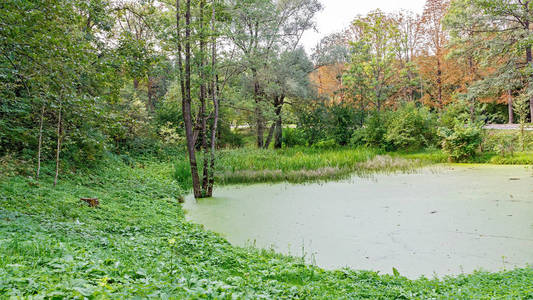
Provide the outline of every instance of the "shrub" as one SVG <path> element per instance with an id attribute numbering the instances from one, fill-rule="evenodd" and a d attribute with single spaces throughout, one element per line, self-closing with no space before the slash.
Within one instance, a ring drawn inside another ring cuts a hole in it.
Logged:
<path id="1" fill-rule="evenodd" d="M 355 130 L 350 140 L 350 145 L 355 147 L 364 146 L 366 143 L 366 134 L 365 129 L 361 128 L 362 129 Z"/>
<path id="2" fill-rule="evenodd" d="M 307 142 L 304 133 L 301 129 L 293 128 L 284 128 L 283 131 L 283 144 L 287 147 L 302 146 L 306 146 Z"/>
<path id="3" fill-rule="evenodd" d="M 442 145 L 443 151 L 447 154 L 450 161 L 458 162 L 467 160 L 475 156 L 477 150 L 482 142 L 482 128 L 480 124 L 470 123 L 465 124 L 457 121 L 452 129 L 445 127 L 440 127 L 438 133 L 442 140 Z"/>
<path id="4" fill-rule="evenodd" d="M 391 150 L 417 150 L 421 148 L 433 145 L 436 139 L 435 123 L 432 116 L 429 111 L 423 108 L 418 108 L 412 103 L 403 106 L 399 109 L 389 114 L 389 119 L 386 125 L 385 141 Z"/>
<path id="5" fill-rule="evenodd" d="M 295 112 L 298 118 L 299 129 L 302 130 L 303 135 L 308 145 L 331 138 L 335 139 L 336 143 L 340 145 L 349 145 L 353 133 L 361 124 L 362 112 L 350 105 L 346 104 L 334 104 L 326 105 L 323 103 L 319 103 L 307 107 L 301 108 Z"/>
<path id="6" fill-rule="evenodd" d="M 298 119 L 298 128 L 300 128 L 307 143 L 307 144 L 311 145 L 317 142 L 326 137 L 327 133 L 327 123 L 328 115 L 327 108 L 323 105 L 317 105 L 309 108 L 307 107 L 301 109 L 296 112 Z"/>
<path id="7" fill-rule="evenodd" d="M 352 135 L 360 123 L 359 118 L 359 114 L 357 110 L 353 107 L 348 105 L 344 105 L 334 105 L 330 107 L 328 111 L 329 117 L 328 127 L 329 127 L 328 137 L 330 136 L 334 138 L 338 145 L 349 145 Z"/>
<path id="8" fill-rule="evenodd" d="M 386 123 L 385 113 L 373 113 L 366 121 L 363 130 L 360 134 L 364 137 L 365 145 L 372 147 L 381 148 L 386 148 L 385 137 L 387 131 L 385 121 Z"/>

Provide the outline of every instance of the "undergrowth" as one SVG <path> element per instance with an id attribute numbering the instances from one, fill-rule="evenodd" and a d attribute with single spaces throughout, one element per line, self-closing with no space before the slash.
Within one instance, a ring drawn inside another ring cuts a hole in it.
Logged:
<path id="1" fill-rule="evenodd" d="M 438 280 L 425 278 L 410 280 L 398 275 L 381 275 L 376 272 L 347 270 L 326 271 L 318 267 L 304 264 L 301 258 L 280 255 L 268 250 L 235 247 L 219 236 L 185 220 L 178 198 L 184 193 L 180 182 L 173 180 L 174 163 L 145 160 L 141 163 L 127 164 L 119 161 L 103 164 L 97 169 L 79 171 L 75 174 L 63 176 L 57 188 L 52 186 L 52 176 L 46 171 L 39 183 L 26 176 L 5 176 L 0 178 L 0 298 L 18 297 L 51 298 L 201 298 L 214 299 L 265 298 L 272 299 L 313 298 L 425 299 L 432 298 L 533 298 L 533 268 L 526 268 L 498 273 L 481 272 Z M 101 208 L 90 208 L 80 201 L 79 197 L 99 197 Z"/>

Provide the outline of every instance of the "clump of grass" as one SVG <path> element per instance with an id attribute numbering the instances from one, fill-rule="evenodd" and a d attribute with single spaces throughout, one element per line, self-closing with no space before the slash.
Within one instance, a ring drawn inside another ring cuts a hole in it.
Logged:
<path id="1" fill-rule="evenodd" d="M 251 183 L 266 182 L 279 182 L 284 181 L 294 183 L 298 183 L 316 180 L 336 179 L 340 179 L 346 176 L 351 171 L 341 169 L 337 167 L 327 167 L 314 170 L 302 170 L 288 171 L 284 172 L 280 170 L 242 170 L 231 172 L 227 171 L 221 174 L 217 174 L 216 178 L 219 183 L 228 184 Z"/>

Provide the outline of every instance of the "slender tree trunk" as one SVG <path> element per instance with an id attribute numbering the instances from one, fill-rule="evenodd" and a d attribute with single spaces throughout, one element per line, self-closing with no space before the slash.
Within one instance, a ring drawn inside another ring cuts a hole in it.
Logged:
<path id="1" fill-rule="evenodd" d="M 264 119 L 260 104 L 261 104 L 260 93 L 260 88 L 257 76 L 257 70 L 253 67 L 252 70 L 254 81 L 254 99 L 256 103 L 255 114 L 256 112 L 257 129 L 256 127 L 257 133 L 257 147 L 259 148 L 263 148 L 264 146 Z"/>
<path id="2" fill-rule="evenodd" d="M 513 102 L 512 93 L 510 89 L 508 92 L 508 110 L 509 120 L 509 124 L 513 124 L 514 122 L 514 117 Z"/>
<path id="3" fill-rule="evenodd" d="M 259 105 L 260 105 L 259 101 L 256 100 L 256 106 L 257 126 L 257 147 L 261 149 L 264 145 L 264 131 L 265 127 L 262 111 Z"/>
<path id="4" fill-rule="evenodd" d="M 136 89 L 136 92 L 139 88 L 139 81 L 138 79 L 134 79 L 133 82 L 135 91 Z"/>
<path id="5" fill-rule="evenodd" d="M 361 86 L 360 88 L 360 106 L 361 114 L 362 114 L 360 126 L 362 127 L 364 126 L 365 118 L 365 108 L 364 101 L 365 101 L 363 92 L 363 88 Z"/>
<path id="6" fill-rule="evenodd" d="M 62 131 L 61 132 L 62 116 L 62 109 L 60 105 L 59 109 L 57 127 L 57 138 L 56 159 L 56 168 L 54 182 L 54 187 L 57 185 L 59 172 L 60 162 L 61 141 L 61 137 Z"/>
<path id="7" fill-rule="evenodd" d="M 532 48 L 531 44 L 526 47 L 526 57 L 527 63 L 530 68 L 533 63 Z M 530 110 L 530 119 L 533 124 L 533 98 L 530 98 L 529 102 Z M 526 27 L 529 33 L 530 31 L 531 33 L 531 28 L 529 21 L 526 21 Z M 530 80 L 530 84 L 533 84 L 533 75 L 531 75 Z M 526 9 L 529 13 L 529 7 L 526 7 Z M 529 5 L 529 1 L 526 1 L 527 5 Z"/>
<path id="8" fill-rule="evenodd" d="M 276 118 L 275 125 L 276 123 L 275 139 L 274 148 L 277 149 L 281 149 L 282 147 L 282 134 L 283 136 L 282 129 L 282 109 L 284 100 L 284 96 L 281 96 L 275 109 Z"/>
<path id="9" fill-rule="evenodd" d="M 38 181 L 40 176 L 41 164 L 42 143 L 43 131 L 44 117 L 45 107 L 44 102 L 42 105 L 40 117 L 40 126 L 39 130 L 38 147 L 38 155 L 37 159 L 38 159 L 37 163 L 36 180 Z"/>
<path id="10" fill-rule="evenodd" d="M 211 85 L 212 99 L 214 110 L 214 116 L 213 125 L 211 133 L 211 150 L 210 154 L 211 158 L 210 165 L 210 173 L 211 175 L 209 179 L 207 194 L 208 197 L 212 197 L 213 193 L 214 180 L 215 164 L 216 137 L 218 127 L 219 109 L 219 105 L 217 97 L 217 78 L 215 69 L 216 67 L 216 48 L 215 25 L 215 0 L 212 4 L 211 28 L 212 34 L 212 47 L 211 68 L 212 72 Z"/>
<path id="11" fill-rule="evenodd" d="M 201 188 L 196 158 L 193 129 L 191 111 L 191 44 L 190 40 L 191 36 L 191 0 L 186 0 L 186 6 L 185 21 L 186 25 L 185 34 L 185 71 L 183 71 L 181 53 L 181 48 L 180 19 L 180 0 L 177 0 L 176 4 L 177 10 L 178 51 L 178 62 L 180 70 L 180 81 L 182 84 L 182 112 L 184 120 L 187 143 L 187 147 L 190 165 L 193 187 L 193 191 L 195 198 L 202 198 Z"/>
<path id="12" fill-rule="evenodd" d="M 470 101 L 470 118 L 471 122 L 474 122 L 475 120 L 475 106 L 476 100 L 475 98 L 471 98 Z M 474 81 L 476 80 L 475 75 L 476 74 L 474 65 L 473 60 L 473 59 L 470 55 L 469 60 L 469 66 L 470 70 L 471 80 Z"/>
<path id="13" fill-rule="evenodd" d="M 149 76 L 148 75 L 147 82 L 147 98 L 148 103 L 147 104 L 147 108 L 149 112 L 153 112 L 155 111 L 154 94 L 153 84 L 154 78 Z"/>
<path id="14" fill-rule="evenodd" d="M 274 121 L 271 126 L 268 133 L 267 138 L 263 147 L 264 149 L 268 149 L 271 143 L 272 139 L 273 138 L 276 126 L 276 122 Z"/>
<path id="15" fill-rule="evenodd" d="M 437 61 L 437 87 L 438 85 L 437 97 L 439 108 L 440 109 L 444 108 L 443 107 L 442 92 L 442 74 L 440 58 L 438 58 Z"/>
<path id="16" fill-rule="evenodd" d="M 201 112 L 198 117 L 201 121 L 201 125 L 200 134 L 202 138 L 201 144 L 203 151 L 203 170 L 202 191 L 202 195 L 206 196 L 209 180 L 209 149 L 207 135 L 207 110 L 206 106 L 207 90 L 207 81 L 205 69 L 206 65 L 206 38 L 204 25 L 205 23 L 205 0 L 201 0 L 199 6 L 200 4 L 200 77 L 201 81 L 200 88 L 200 94 Z"/>

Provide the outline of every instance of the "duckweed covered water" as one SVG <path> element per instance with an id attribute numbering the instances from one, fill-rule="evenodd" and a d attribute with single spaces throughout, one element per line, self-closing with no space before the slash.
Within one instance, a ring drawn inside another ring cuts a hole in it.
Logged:
<path id="1" fill-rule="evenodd" d="M 533 169 L 521 166 L 463 165 L 447 165 L 436 168 L 426 168 L 415 174 L 377 175 L 370 179 L 355 177 L 345 181 L 299 185 L 289 184 L 264 184 L 218 188 L 215 198 L 197 201 L 189 196 L 185 205 L 189 219 L 221 234 L 234 244 L 242 246 L 253 245 L 297 256 L 305 255 L 307 261 L 329 269 L 345 267 L 391 273 L 394 267 L 403 275 L 414 278 L 424 275 L 428 277 L 468 273 L 479 269 L 494 271 L 526 266 L 533 263 Z"/>

